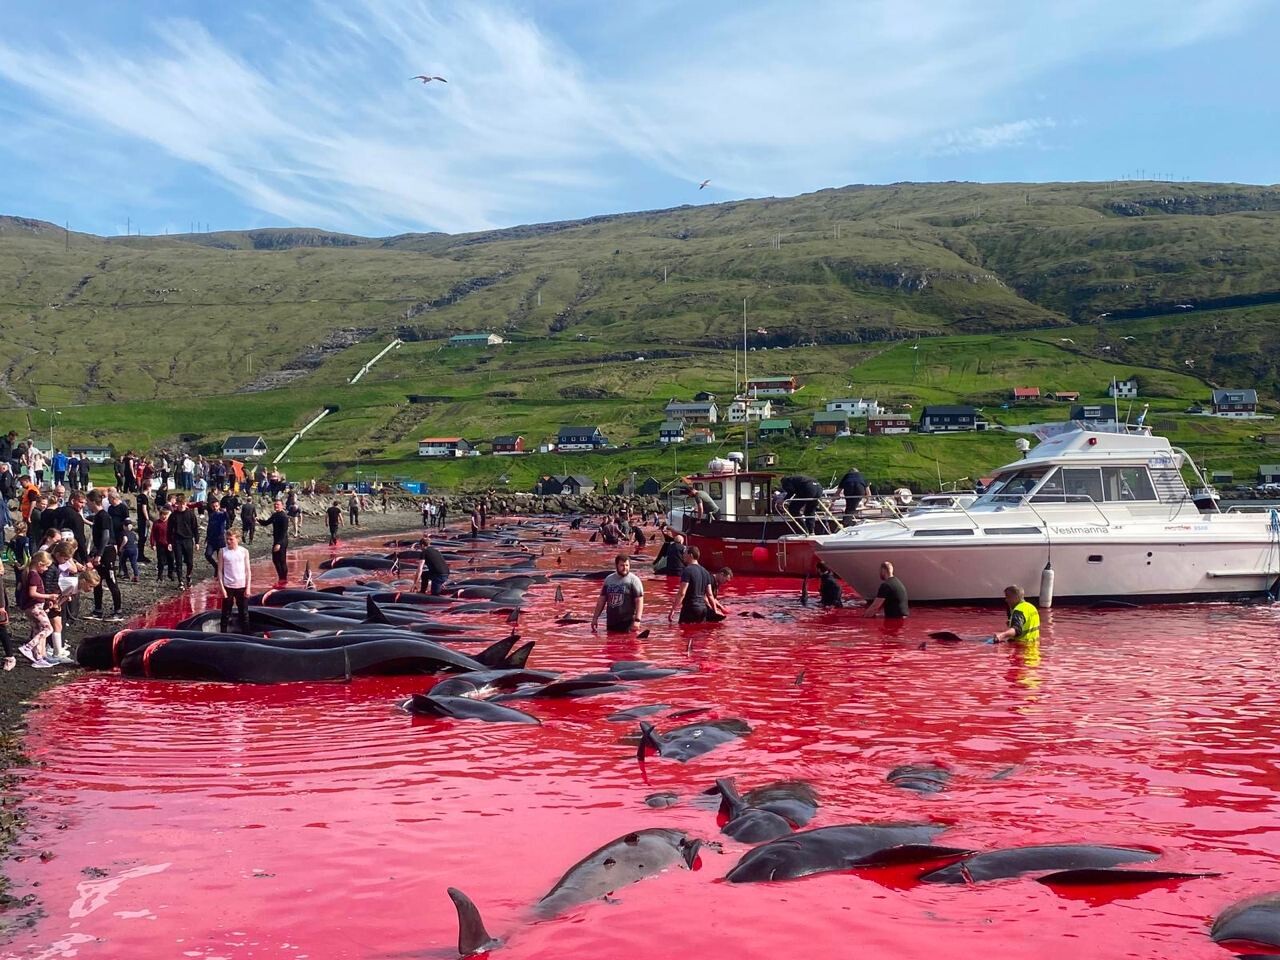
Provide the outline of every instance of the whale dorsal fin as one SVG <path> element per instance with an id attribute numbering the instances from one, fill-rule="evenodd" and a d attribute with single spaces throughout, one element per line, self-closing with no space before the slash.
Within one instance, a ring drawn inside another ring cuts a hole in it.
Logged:
<path id="1" fill-rule="evenodd" d="M 491 936 L 486 929 L 477 907 L 467 895 L 451 886 L 447 891 L 457 911 L 459 929 L 458 948 L 459 955 L 465 957 L 491 950 L 501 945 L 501 941 Z"/>

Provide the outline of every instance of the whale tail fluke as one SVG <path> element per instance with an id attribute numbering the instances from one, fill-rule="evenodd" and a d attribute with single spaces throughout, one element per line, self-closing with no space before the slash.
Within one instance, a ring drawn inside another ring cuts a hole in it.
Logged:
<path id="1" fill-rule="evenodd" d="M 501 941 L 491 936 L 485 927 L 479 911 L 474 903 L 466 894 L 455 888 L 450 887 L 447 891 L 457 912 L 459 930 L 458 949 L 460 956 L 465 957 L 486 952 L 501 946 Z"/>
<path id="2" fill-rule="evenodd" d="M 731 821 L 742 813 L 746 805 L 736 788 L 736 784 L 734 778 L 719 778 L 707 793 L 719 793 L 721 798 L 721 809 Z"/>
<path id="3" fill-rule="evenodd" d="M 476 660 L 490 668 L 498 668 L 506 666 L 505 661 L 519 638 L 515 633 L 494 643 L 475 656 Z"/>

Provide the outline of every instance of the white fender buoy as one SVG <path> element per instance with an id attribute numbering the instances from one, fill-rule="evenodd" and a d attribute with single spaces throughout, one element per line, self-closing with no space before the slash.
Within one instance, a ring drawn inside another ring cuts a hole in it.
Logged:
<path id="1" fill-rule="evenodd" d="M 1052 608 L 1055 575 L 1050 562 L 1046 563 L 1041 576 L 1038 604 L 1040 608 L 1046 610 Z"/>

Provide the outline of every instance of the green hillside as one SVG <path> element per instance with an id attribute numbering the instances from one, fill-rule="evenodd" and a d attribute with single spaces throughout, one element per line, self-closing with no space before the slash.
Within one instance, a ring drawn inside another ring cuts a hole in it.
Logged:
<path id="1" fill-rule="evenodd" d="M 53 408 L 59 437 L 146 449 L 189 442 L 209 449 L 230 432 L 263 433 L 274 452 L 326 405 L 339 408 L 291 449 L 286 467 L 296 476 L 350 476 L 355 469 L 432 479 L 445 484 L 525 483 L 541 472 L 670 473 L 744 444 L 740 432 L 721 432 L 715 449 L 660 450 L 654 442 L 665 401 L 704 389 L 731 394 L 746 315 L 750 372 L 796 374 L 806 386 L 783 413 L 802 424 L 829 399 L 853 393 L 917 412 L 924 403 L 975 402 L 998 425 L 1063 419 L 1062 405 L 1004 406 L 1014 385 L 1080 392 L 1084 400 L 1101 400 L 1110 377 L 1138 376 L 1162 431 L 1245 479 L 1276 457 L 1250 439 L 1270 426 L 1188 417 L 1186 408 L 1206 401 L 1212 385 L 1256 387 L 1274 412 L 1280 381 L 1280 189 L 1234 185 L 1157 183 L 994 185 L 951 183 L 841 188 L 795 198 L 746 201 L 460 235 L 427 234 L 371 239 L 300 228 L 157 237 L 97 238 L 31 220 L 0 217 L 0 409 L 0 420 L 43 435 Z M 774 441 L 784 467 L 826 475 L 854 457 L 883 479 L 924 486 L 975 474 L 1010 458 L 1011 436 Z M 605 454 L 424 463 L 415 454 L 421 436 L 523 434 L 534 447 L 575 421 L 599 425 L 621 449 Z M 492 350 L 449 348 L 449 333 L 498 331 L 511 342 Z M 347 381 L 395 336 L 406 340 L 353 386 Z"/>
<path id="2" fill-rule="evenodd" d="M 464 330 L 492 329 L 525 339 L 594 337 L 652 345 L 725 346 L 740 336 L 743 298 L 748 300 L 749 325 L 769 344 L 878 342 L 905 336 L 1034 328 L 1098 321 L 1100 315 L 1249 300 L 1280 294 L 1280 189 L 1236 185 L 1141 182 L 1043 185 L 915 184 L 834 189 L 794 198 L 744 201 L 461 235 L 410 235 L 374 240 L 305 229 L 265 230 L 163 237 L 96 238 L 28 220 L 0 217 L 0 395 L 16 405 L 164 398 L 174 389 L 219 394 L 252 384 L 289 382 L 351 343 L 384 341 L 397 332 L 416 339 Z M 1275 331 L 1275 310 L 1261 307 L 1250 323 Z"/>

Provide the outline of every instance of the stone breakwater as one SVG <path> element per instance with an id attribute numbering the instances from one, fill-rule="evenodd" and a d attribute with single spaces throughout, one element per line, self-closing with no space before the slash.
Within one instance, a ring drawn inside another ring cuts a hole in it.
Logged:
<path id="1" fill-rule="evenodd" d="M 412 496 L 400 493 L 388 495 L 386 509 L 388 513 L 411 513 L 420 516 L 422 502 L 428 499 L 437 504 L 446 504 L 450 520 L 457 520 L 462 513 L 468 513 L 483 500 L 486 505 L 486 513 L 491 516 L 512 515 L 559 515 L 615 513 L 620 510 L 627 510 L 634 514 L 646 514 L 653 511 L 666 512 L 667 506 L 664 498 L 649 496 L 608 495 L 591 494 L 579 495 L 536 495 L 498 491 L 493 493 L 475 494 Z M 336 500 L 346 510 L 349 493 L 300 495 L 299 503 L 306 515 L 321 515 Z M 368 512 L 381 513 L 383 509 L 380 493 L 365 496 Z M 270 501 L 259 497 L 259 517 L 270 511 Z"/>

